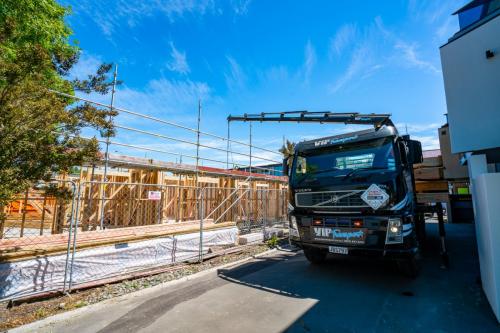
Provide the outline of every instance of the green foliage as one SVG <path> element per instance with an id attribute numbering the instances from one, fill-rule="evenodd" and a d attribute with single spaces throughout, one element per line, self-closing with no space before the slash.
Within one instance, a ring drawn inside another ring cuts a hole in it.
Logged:
<path id="1" fill-rule="evenodd" d="M 91 127 L 102 131 L 107 135 L 113 135 L 112 113 L 107 110 L 98 109 L 89 104 L 78 104 L 72 99 L 57 95 L 49 90 L 51 89 L 71 94 L 77 89 L 89 93 L 93 91 L 103 94 L 108 92 L 112 83 L 108 77 L 112 64 L 102 64 L 95 75 L 90 75 L 84 80 L 69 80 L 67 74 L 79 59 L 79 50 L 76 44 L 70 40 L 71 31 L 65 22 L 65 16 L 69 13 L 69 9 L 60 5 L 54 0 L 1 0 L 0 5 L 0 209 L 12 196 L 41 179 L 49 179 L 53 173 L 67 172 L 72 167 L 98 158 L 98 140 L 85 140 L 79 137 L 82 128 Z"/>
<path id="2" fill-rule="evenodd" d="M 269 239 L 267 240 L 266 244 L 271 248 L 275 248 L 277 247 L 279 242 L 279 238 L 275 235 L 274 235 Z"/>
<path id="3" fill-rule="evenodd" d="M 295 152 L 295 143 L 292 142 L 288 140 L 286 140 L 286 142 L 279 150 L 279 152 L 283 154 L 283 159 L 287 158 L 287 163 L 290 168 L 291 166 L 293 161 L 293 157 Z"/>

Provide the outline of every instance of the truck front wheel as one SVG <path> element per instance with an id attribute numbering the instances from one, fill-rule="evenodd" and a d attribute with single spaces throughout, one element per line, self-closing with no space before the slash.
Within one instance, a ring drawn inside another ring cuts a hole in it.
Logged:
<path id="1" fill-rule="evenodd" d="M 327 254 L 327 252 L 326 251 L 314 248 L 304 248 L 304 253 L 308 261 L 313 264 L 320 264 L 324 262 L 326 258 Z"/>

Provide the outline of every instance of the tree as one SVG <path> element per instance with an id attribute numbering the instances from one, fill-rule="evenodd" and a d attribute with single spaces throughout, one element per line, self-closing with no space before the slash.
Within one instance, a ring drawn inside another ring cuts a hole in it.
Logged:
<path id="1" fill-rule="evenodd" d="M 290 168 L 293 161 L 293 157 L 295 152 L 295 143 L 291 142 L 288 140 L 286 140 L 286 142 L 279 150 L 279 152 L 283 154 L 283 158 L 288 160 L 287 161 L 288 167 Z"/>
<path id="2" fill-rule="evenodd" d="M 116 115 L 107 109 L 99 109 L 89 104 L 75 103 L 75 100 L 55 94 L 51 90 L 59 91 L 72 95 L 78 90 L 89 93 L 94 91 L 103 94 L 109 93 L 112 83 L 109 77 L 112 64 L 102 64 L 94 75 L 90 75 L 84 80 L 70 80 L 68 76 L 71 69 L 78 61 L 80 51 L 76 44 L 70 40 L 72 32 L 64 20 L 70 9 L 57 4 L 55 0 L 1 0 L 0 5 L 0 216 L 3 211 L 3 207 L 18 193 L 24 190 L 38 180 L 47 180 L 55 173 L 66 172 L 73 166 L 97 159 L 98 155 L 98 143 L 96 139 L 90 140 L 82 139 L 79 135 L 82 128 L 91 127 L 105 132 L 105 135 L 113 135 L 113 127 L 110 116 Z"/>

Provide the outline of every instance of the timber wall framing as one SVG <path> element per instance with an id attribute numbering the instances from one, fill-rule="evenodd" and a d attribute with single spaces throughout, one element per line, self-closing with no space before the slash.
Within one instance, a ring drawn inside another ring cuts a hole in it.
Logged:
<path id="1" fill-rule="evenodd" d="M 111 163 L 107 173 L 107 182 L 103 182 L 103 167 L 88 166 L 82 167 L 79 176 L 75 177 L 62 176 L 59 186 L 71 187 L 67 180 L 73 180 L 81 191 L 79 199 L 75 197 L 75 208 L 79 200 L 77 215 L 81 231 L 99 230 L 101 223 L 101 212 L 103 212 L 103 225 L 106 229 L 194 221 L 199 219 L 202 207 L 204 216 L 218 222 L 228 222 L 255 221 L 265 218 L 269 221 L 286 219 L 288 196 L 286 178 L 255 174 L 248 180 L 249 173 L 238 171 L 201 167 L 198 173 L 189 165 L 159 163 L 149 160 L 145 162 L 140 159 L 120 157 L 121 164 L 115 161 Z M 70 223 L 71 209 L 71 199 L 59 199 L 46 195 L 43 190 L 30 189 L 21 194 L 6 207 L 7 218 L 0 222 L 0 238 L 11 238 L 47 235 L 67 232 Z M 151 200 L 149 195 L 150 191 L 159 192 L 160 196 L 158 200 Z M 134 164 L 122 164 L 132 160 Z M 203 198 L 203 204 L 198 199 Z"/>

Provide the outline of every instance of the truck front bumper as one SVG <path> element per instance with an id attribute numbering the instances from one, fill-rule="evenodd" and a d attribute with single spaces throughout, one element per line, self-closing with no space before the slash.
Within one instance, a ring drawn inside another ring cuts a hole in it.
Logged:
<path id="1" fill-rule="evenodd" d="M 402 223 L 401 227 L 400 242 L 389 241 L 389 238 L 387 234 L 388 222 L 392 217 L 386 216 L 356 217 L 352 219 L 363 219 L 364 226 L 358 229 L 348 224 L 340 225 L 340 222 L 346 220 L 338 217 L 332 224 L 328 225 L 327 223 L 317 226 L 310 224 L 304 226 L 304 221 L 312 220 L 312 218 L 306 219 L 302 217 L 297 217 L 297 223 L 290 223 L 290 240 L 297 246 L 301 248 L 317 248 L 328 252 L 331 246 L 347 249 L 347 255 L 352 256 L 380 257 L 403 258 L 415 255 L 418 251 L 418 243 L 416 239 L 415 229 L 411 219 L 407 219 L 401 218 Z M 356 233 L 356 231 L 363 230 L 365 236 L 363 242 L 353 243 L 343 243 L 338 240 L 331 239 L 330 235 L 336 230 Z M 325 233 L 318 229 L 330 229 Z"/>
<path id="2" fill-rule="evenodd" d="M 418 252 L 418 246 L 411 246 L 407 247 L 403 244 L 396 246 L 393 245 L 382 248 L 367 247 L 359 246 L 348 246 L 341 244 L 328 244 L 313 242 L 305 242 L 298 240 L 292 238 L 291 243 L 301 248 L 315 248 L 323 250 L 328 252 L 330 246 L 335 246 L 346 247 L 348 250 L 348 256 L 378 257 L 385 257 L 389 259 L 404 259 L 414 255 Z"/>

